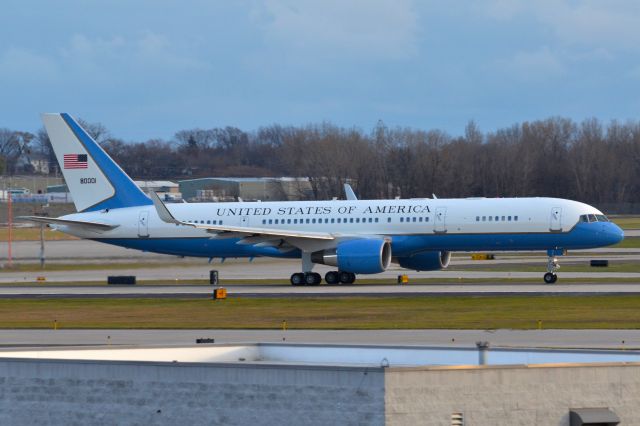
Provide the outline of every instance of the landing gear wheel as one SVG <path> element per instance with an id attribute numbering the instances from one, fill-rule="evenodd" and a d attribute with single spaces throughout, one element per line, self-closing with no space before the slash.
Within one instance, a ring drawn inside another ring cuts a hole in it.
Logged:
<path id="1" fill-rule="evenodd" d="M 544 279 L 545 283 L 550 284 L 552 284 L 556 282 L 558 278 L 556 274 L 549 272 L 548 272 L 544 275 Z"/>
<path id="2" fill-rule="evenodd" d="M 338 271 L 340 282 L 343 284 L 352 284 L 354 283 L 356 279 L 356 275 L 353 273 L 348 272 L 344 271 L 340 271 L 339 273 Z"/>
<path id="3" fill-rule="evenodd" d="M 305 277 L 303 273 L 295 273 L 291 275 L 290 281 L 293 286 L 300 286 L 305 284 Z"/>
<path id="4" fill-rule="evenodd" d="M 340 276 L 338 272 L 336 271 L 330 271 L 325 274 L 325 281 L 328 285 L 332 285 L 339 284 L 340 282 Z"/>
<path id="5" fill-rule="evenodd" d="M 314 286 L 320 284 L 322 279 L 320 275 L 321 274 L 308 272 L 304 274 L 304 281 L 306 285 Z"/>

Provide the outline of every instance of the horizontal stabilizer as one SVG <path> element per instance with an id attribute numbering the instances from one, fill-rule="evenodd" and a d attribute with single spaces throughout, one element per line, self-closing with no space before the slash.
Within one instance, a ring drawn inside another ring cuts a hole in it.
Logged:
<path id="1" fill-rule="evenodd" d="M 44 217 L 34 216 L 22 216 L 16 218 L 23 220 L 50 225 L 69 226 L 81 228 L 96 232 L 102 232 L 112 230 L 120 225 L 89 221 L 84 221 L 64 219 Z"/>

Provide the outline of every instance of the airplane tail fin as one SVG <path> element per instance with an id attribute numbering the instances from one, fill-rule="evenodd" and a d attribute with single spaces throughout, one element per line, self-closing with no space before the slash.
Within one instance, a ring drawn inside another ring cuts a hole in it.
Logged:
<path id="1" fill-rule="evenodd" d="M 72 117 L 65 113 L 47 113 L 42 116 L 43 122 L 67 185 L 72 196 L 77 210 L 81 212 L 154 204 L 131 179 Z"/>

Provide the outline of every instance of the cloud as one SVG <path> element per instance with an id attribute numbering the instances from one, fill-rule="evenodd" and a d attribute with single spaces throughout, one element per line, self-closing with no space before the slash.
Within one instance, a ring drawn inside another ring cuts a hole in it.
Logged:
<path id="1" fill-rule="evenodd" d="M 531 18 L 540 25 L 550 31 L 555 42 L 567 46 L 578 46 L 589 49 L 604 49 L 614 51 L 640 51 L 640 2 L 633 0 L 609 0 L 605 1 L 595 0 L 539 0 L 535 1 L 513 0 L 491 0 L 486 3 L 476 4 L 476 8 L 484 12 L 485 16 L 498 20 L 510 20 L 518 17 Z"/>
<path id="2" fill-rule="evenodd" d="M 107 38 L 91 38 L 81 34 L 73 35 L 68 45 L 60 48 L 60 55 L 64 60 L 86 69 L 109 69 L 111 65 L 121 68 L 139 67 L 160 70 L 164 68 L 170 68 L 174 70 L 187 70 L 201 67 L 205 64 L 195 57 L 191 57 L 185 54 L 186 50 L 172 44 L 166 36 L 148 31 L 140 33 L 136 36 L 127 38 L 117 35 Z"/>
<path id="3" fill-rule="evenodd" d="M 415 56 L 418 50 L 418 17 L 410 0 L 356 0 L 352 1 L 330 0 L 320 2 L 305 0 L 300 1 L 288 0 L 268 0 L 261 7 L 260 11 L 253 16 L 259 20 L 267 42 L 273 47 L 289 49 L 299 54 L 312 55 L 322 55 L 331 57 L 347 55 L 372 59 L 401 59 Z"/>
<path id="4" fill-rule="evenodd" d="M 16 81 L 39 79 L 49 80 L 55 76 L 58 70 L 56 64 L 51 59 L 46 56 L 35 53 L 27 49 L 11 47 L 0 55 L 0 75 L 4 79 Z"/>
<path id="5" fill-rule="evenodd" d="M 522 80 L 531 81 L 533 80 L 538 81 L 557 78 L 565 74 L 566 68 L 556 54 L 547 47 L 543 47 L 542 49 L 534 51 L 522 51 L 518 52 L 511 58 L 497 62 L 497 68 L 505 72 L 510 76 Z"/>

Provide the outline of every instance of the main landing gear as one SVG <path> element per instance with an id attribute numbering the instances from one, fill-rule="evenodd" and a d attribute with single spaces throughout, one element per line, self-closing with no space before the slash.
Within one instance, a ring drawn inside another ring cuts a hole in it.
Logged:
<path id="1" fill-rule="evenodd" d="M 292 285 L 297 286 L 307 285 L 312 286 L 318 285 L 322 282 L 321 274 L 310 272 L 305 273 L 295 273 L 291 275 L 290 281 Z M 352 284 L 355 282 L 356 274 L 344 271 L 328 271 L 325 276 L 325 282 L 330 285 L 345 284 Z"/>
<path id="2" fill-rule="evenodd" d="M 556 271 L 560 268 L 557 257 L 563 255 L 567 252 L 564 250 L 555 249 L 555 250 L 547 250 L 548 256 L 547 271 L 544 275 L 543 280 L 544 278 L 545 283 L 550 284 L 557 282 L 558 277 Z"/>

